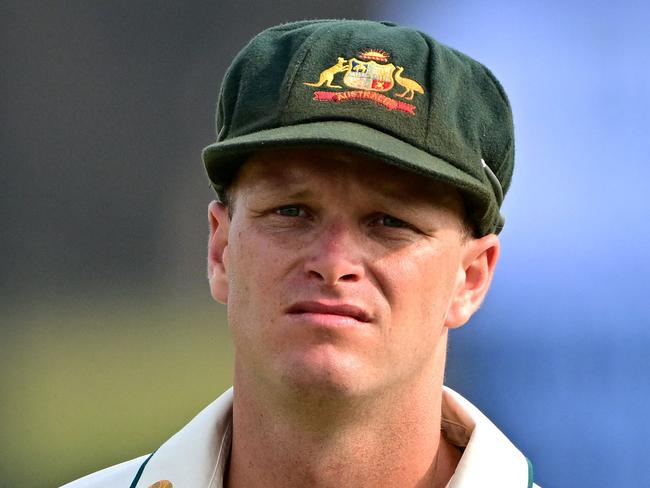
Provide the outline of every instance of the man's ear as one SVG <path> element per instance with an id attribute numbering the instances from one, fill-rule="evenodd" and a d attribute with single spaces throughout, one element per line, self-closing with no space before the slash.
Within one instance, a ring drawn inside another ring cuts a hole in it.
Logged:
<path id="1" fill-rule="evenodd" d="M 445 326 L 451 328 L 459 327 L 465 324 L 479 307 L 486 295 L 492 279 L 500 251 L 500 241 L 494 233 L 478 239 L 470 239 L 465 243 L 457 276 L 455 288 L 445 322 Z"/>
<path id="2" fill-rule="evenodd" d="M 226 253 L 228 244 L 228 238 L 230 219 L 227 208 L 222 204 L 216 201 L 212 201 L 208 208 L 208 217 L 210 228 L 210 232 L 208 246 L 208 280 L 212 297 L 217 301 L 224 304 L 227 303 L 228 292 L 227 263 Z"/>

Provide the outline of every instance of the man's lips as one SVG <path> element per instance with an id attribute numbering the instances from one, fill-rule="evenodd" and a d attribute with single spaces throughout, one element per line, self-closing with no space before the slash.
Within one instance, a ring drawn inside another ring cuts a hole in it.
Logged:
<path id="1" fill-rule="evenodd" d="M 334 304 L 315 301 L 301 301 L 293 304 L 287 309 L 286 313 L 291 315 L 306 314 L 312 314 L 333 315 L 351 318 L 360 322 L 370 322 L 371 318 L 370 314 L 360 307 L 351 304 L 339 303 Z"/>

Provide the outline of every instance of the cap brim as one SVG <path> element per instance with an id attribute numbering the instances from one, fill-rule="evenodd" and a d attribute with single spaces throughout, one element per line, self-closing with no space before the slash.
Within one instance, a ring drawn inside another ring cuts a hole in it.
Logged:
<path id="1" fill-rule="evenodd" d="M 454 186 L 470 198 L 473 211 L 479 211 L 482 215 L 476 215 L 481 219 L 493 210 L 489 208 L 491 197 L 483 182 L 459 169 L 451 163 L 430 154 L 388 134 L 368 126 L 346 121 L 322 121 L 270 129 L 232 138 L 207 146 L 203 151 L 203 159 L 209 178 L 216 189 L 222 189 L 232 181 L 239 166 L 247 155 L 263 149 L 311 146 L 338 146 L 379 158 L 389 164 L 422 174 L 428 177 Z"/>

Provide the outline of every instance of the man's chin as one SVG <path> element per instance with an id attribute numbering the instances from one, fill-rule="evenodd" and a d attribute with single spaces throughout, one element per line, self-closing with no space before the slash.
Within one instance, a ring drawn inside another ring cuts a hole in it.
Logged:
<path id="1" fill-rule="evenodd" d="M 316 359 L 303 357 L 298 360 L 294 359 L 284 370 L 282 376 L 282 384 L 292 393 L 315 398 L 326 398 L 331 400 L 358 397 L 368 387 L 362 379 L 366 376 L 358 360 L 349 357 L 339 358 L 326 358 L 320 357 Z"/>

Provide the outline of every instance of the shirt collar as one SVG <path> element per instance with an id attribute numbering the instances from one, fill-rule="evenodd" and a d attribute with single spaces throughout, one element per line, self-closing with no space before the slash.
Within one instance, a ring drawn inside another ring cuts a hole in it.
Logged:
<path id="1" fill-rule="evenodd" d="M 162 445 L 150 458 L 136 486 L 140 488 L 146 488 L 161 480 L 170 480 L 174 487 L 223 488 L 223 478 L 231 447 L 232 417 L 232 404 L 233 400 L 232 387 L 202 411 L 181 430 Z"/>
<path id="2" fill-rule="evenodd" d="M 450 442 L 465 450 L 447 488 L 462 488 L 480 486 L 498 486 L 502 488 L 531 488 L 532 484 L 532 469 L 527 459 L 486 416 L 467 400 L 449 388 L 443 386 L 442 411 L 442 432 Z"/>
<path id="3" fill-rule="evenodd" d="M 451 443 L 465 450 L 455 472 L 446 488 L 466 488 L 478 486 L 498 486 L 502 488 L 531 488 L 532 476 L 527 459 L 478 409 L 460 395 L 449 388 L 443 387 L 442 410 L 442 429 L 445 436 Z M 136 486 L 140 488 L 146 488 L 161 480 L 169 480 L 176 486 L 186 486 L 212 488 L 223 488 L 223 479 L 231 445 L 233 392 L 232 387 L 202 411 L 185 427 L 161 446 L 149 460 Z"/>

